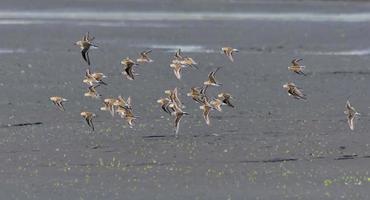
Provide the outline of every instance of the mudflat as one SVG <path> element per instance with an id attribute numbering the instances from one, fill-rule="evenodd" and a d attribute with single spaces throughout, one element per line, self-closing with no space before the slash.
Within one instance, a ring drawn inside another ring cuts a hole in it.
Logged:
<path id="1" fill-rule="evenodd" d="M 156 3 L 148 0 L 132 1 L 37 1 L 2 1 L 0 13 L 0 181 L 0 196 L 5 199 L 214 199 L 369 199 L 370 176 L 369 172 L 370 158 L 369 138 L 370 76 L 369 63 L 370 4 L 366 1 L 191 1 L 187 2 L 164 1 Z M 139 116 L 133 129 L 120 118 L 99 110 L 103 100 L 93 100 L 82 95 L 88 89 L 82 82 L 87 65 L 82 59 L 79 48 L 72 44 L 88 31 L 93 35 L 99 48 L 90 51 L 91 69 L 107 74 L 106 85 L 98 88 L 103 97 L 132 96 L 134 113 Z M 211 97 L 220 92 L 230 92 L 234 97 L 235 108 L 223 107 L 223 112 L 211 111 L 211 126 L 205 125 L 199 105 L 186 96 L 192 86 L 202 86 L 209 72 L 221 66 L 216 78 L 224 85 L 208 89 Z M 189 115 L 182 119 L 178 138 L 174 134 L 172 117 L 162 111 L 156 100 L 165 95 L 163 90 L 179 88 L 181 99 Z M 126 57 L 136 58 L 141 50 L 152 49 L 151 57 L 155 62 L 138 66 L 135 71 L 140 74 L 134 81 L 127 80 L 122 74 L 121 60 Z M 184 69 L 180 81 L 176 79 L 169 65 L 175 52 L 179 48 L 198 63 L 199 69 Z M 350 131 L 344 111 L 347 98 L 361 115 L 355 122 L 355 131 Z M 281 87 L 290 80 L 300 87 L 307 96 L 307 100 L 295 100 Z M 287 71 L 293 58 L 302 58 L 307 76 L 301 76 Z M 92 132 L 80 116 L 80 111 L 90 111 L 98 114 L 94 121 L 96 130 Z M 68 99 L 65 112 L 60 112 L 48 99 L 56 94 Z M 231 46 L 240 50 L 231 62 L 221 52 L 222 46 Z"/>

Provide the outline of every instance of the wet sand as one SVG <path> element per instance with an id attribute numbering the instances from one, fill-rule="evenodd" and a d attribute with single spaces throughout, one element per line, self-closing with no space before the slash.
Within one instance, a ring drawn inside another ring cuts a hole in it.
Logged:
<path id="1" fill-rule="evenodd" d="M 28 19 L 17 17 L 12 19 L 1 18 L 0 69 L 0 114 L 0 196 L 7 199 L 225 199 L 369 199 L 370 136 L 368 137 L 369 124 L 370 72 L 369 68 L 370 50 L 368 42 L 370 20 L 347 22 L 340 20 L 335 21 L 251 19 L 243 20 L 154 20 L 68 19 L 51 17 Z M 98 5 L 105 13 L 126 11 L 142 13 L 148 11 L 165 13 L 169 11 L 264 13 L 310 13 L 333 14 L 340 13 L 353 14 L 364 13 L 370 6 L 368 2 L 322 1 L 230 1 L 177 3 L 166 1 L 160 4 L 137 1 L 99 3 L 93 0 L 84 8 L 85 2 L 59 1 L 53 4 L 39 0 L 32 3 L 3 1 L 1 7 L 4 11 L 53 12 L 62 13 L 66 10 L 73 12 L 93 12 Z M 117 116 L 112 118 L 109 113 L 99 111 L 102 102 L 83 97 L 86 87 L 82 82 L 86 66 L 73 43 L 87 31 L 91 32 L 100 48 L 90 53 L 92 68 L 106 74 L 108 86 L 101 86 L 98 90 L 104 97 L 129 96 L 133 98 L 134 113 L 140 117 L 132 130 Z M 223 112 L 212 112 L 210 128 L 204 123 L 198 105 L 185 95 L 191 86 L 201 86 L 209 71 L 219 66 L 223 67 L 216 76 L 224 86 L 208 90 L 213 96 L 222 91 L 234 94 L 235 109 L 224 107 Z M 164 95 L 163 90 L 175 87 L 180 88 L 180 97 L 190 114 L 181 121 L 179 137 L 174 137 L 171 118 L 160 110 L 155 100 Z M 121 74 L 120 60 L 127 56 L 134 57 L 145 48 L 153 48 L 152 58 L 155 62 L 137 67 L 139 75 L 135 81 L 126 80 Z M 174 52 L 179 46 L 199 63 L 199 70 L 185 68 L 181 82 L 177 80 L 168 66 Z M 348 98 L 361 114 L 354 131 L 350 131 L 343 110 Z M 307 95 L 308 101 L 299 101 L 289 97 L 281 86 L 287 81 L 294 81 Z M 287 69 L 292 58 L 302 58 L 308 75 L 304 77 L 290 73 Z M 78 113 L 83 110 L 96 112 L 95 132 L 91 132 Z M 68 99 L 65 112 L 59 112 L 49 100 L 52 95 L 61 95 Z M 240 49 L 233 64 L 219 52 L 222 46 L 231 46 Z"/>

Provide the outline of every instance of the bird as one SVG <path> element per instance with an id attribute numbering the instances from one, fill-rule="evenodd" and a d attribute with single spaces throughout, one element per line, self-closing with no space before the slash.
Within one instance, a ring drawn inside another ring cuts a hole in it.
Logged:
<path id="1" fill-rule="evenodd" d="M 235 107 L 230 101 L 230 99 L 234 98 L 230 95 L 232 94 L 226 93 L 220 93 L 217 95 L 218 99 L 222 100 L 223 103 L 233 108 Z"/>
<path id="2" fill-rule="evenodd" d="M 101 95 L 97 92 L 96 88 L 100 86 L 100 84 L 96 85 L 93 85 L 88 87 L 88 92 L 85 93 L 84 96 L 88 97 L 97 98 L 95 99 L 100 98 Z"/>
<path id="3" fill-rule="evenodd" d="M 178 49 L 174 56 L 174 60 L 173 58 L 172 63 L 177 64 L 177 63 L 181 64 L 185 66 L 191 66 L 189 67 L 199 68 L 196 66 L 197 64 L 194 60 L 193 58 L 185 56 L 182 56 L 181 49 Z"/>
<path id="4" fill-rule="evenodd" d="M 234 52 L 239 52 L 239 50 L 237 49 L 235 49 L 231 47 L 222 47 L 222 50 L 225 55 L 229 58 L 231 62 L 234 62 L 233 55 Z"/>
<path id="5" fill-rule="evenodd" d="M 67 102 L 68 100 L 62 97 L 58 96 L 52 96 L 51 98 L 50 96 L 50 100 L 54 103 L 52 104 L 56 105 L 59 110 L 64 111 L 65 111 L 63 104 L 63 102 Z"/>
<path id="6" fill-rule="evenodd" d="M 130 80 L 134 80 L 136 74 L 137 75 L 139 74 L 134 73 L 133 67 L 139 65 L 136 63 L 128 57 L 127 57 L 121 61 L 121 64 L 125 66 L 124 69 L 124 70 L 123 74 L 127 76 L 126 77 Z"/>
<path id="7" fill-rule="evenodd" d="M 206 85 L 201 88 L 197 87 L 192 87 L 190 92 L 186 94 L 188 95 L 186 96 L 192 97 L 193 100 L 198 103 L 204 103 L 204 98 L 206 95 L 205 93 L 208 87 L 208 85 Z"/>
<path id="8" fill-rule="evenodd" d="M 115 106 L 121 107 L 123 108 L 130 109 L 132 108 L 131 103 L 131 97 L 129 96 L 126 101 L 120 94 L 117 99 L 113 104 Z"/>
<path id="9" fill-rule="evenodd" d="M 181 48 L 179 48 L 176 52 L 174 56 L 175 60 L 182 60 L 183 58 L 181 55 Z"/>
<path id="10" fill-rule="evenodd" d="M 114 116 L 115 111 L 114 108 L 114 104 L 117 100 L 118 99 L 111 98 L 107 98 L 103 100 L 104 107 L 101 107 L 100 110 L 105 111 L 109 111 L 112 116 Z"/>
<path id="11" fill-rule="evenodd" d="M 207 125 L 210 125 L 210 121 L 209 116 L 211 110 L 213 110 L 213 109 L 212 105 L 208 102 L 208 98 L 205 98 L 203 105 L 200 106 L 200 109 L 203 110 L 203 117 L 206 122 Z"/>
<path id="12" fill-rule="evenodd" d="M 287 83 L 282 86 L 287 90 L 289 96 L 293 96 L 296 99 L 302 99 L 306 100 L 306 95 L 301 92 L 300 88 L 297 87 L 294 83 L 290 82 Z"/>
<path id="13" fill-rule="evenodd" d="M 306 76 L 304 75 L 306 75 L 303 71 L 305 67 L 306 66 L 304 66 L 299 65 L 299 62 L 304 59 L 294 59 L 291 61 L 292 65 L 288 67 L 289 70 L 293 72 L 298 74 Z"/>
<path id="14" fill-rule="evenodd" d="M 92 73 L 91 75 L 95 80 L 98 84 L 109 85 L 103 81 L 104 77 L 105 79 L 106 77 L 103 73 L 97 72 Z"/>
<path id="15" fill-rule="evenodd" d="M 153 62 L 152 58 L 151 60 L 150 57 L 147 55 L 152 52 L 151 48 L 150 50 L 146 50 L 141 52 L 140 55 L 140 56 L 136 61 L 139 63 L 148 63 Z"/>
<path id="16" fill-rule="evenodd" d="M 208 80 L 204 82 L 204 85 L 215 86 L 221 86 L 222 84 L 217 82 L 216 77 L 215 79 L 215 75 L 220 68 L 221 70 L 221 67 L 219 67 L 214 71 L 210 72 L 208 76 Z"/>
<path id="17" fill-rule="evenodd" d="M 172 68 L 175 75 L 178 80 L 182 79 L 181 78 L 181 71 L 183 67 L 183 65 L 179 63 L 171 63 L 170 66 L 170 68 Z"/>
<path id="18" fill-rule="evenodd" d="M 102 85 L 107 85 L 102 79 L 107 77 L 102 73 L 96 72 L 95 73 L 91 73 L 90 69 L 87 69 L 85 73 L 85 80 L 84 78 L 83 82 L 91 86 L 95 84 L 93 83 L 104 84 Z"/>
<path id="19" fill-rule="evenodd" d="M 122 118 L 127 122 L 130 128 L 133 128 L 134 124 L 134 121 L 138 118 L 133 114 L 132 109 L 124 107 L 119 107 L 116 112 L 119 113 L 119 114 L 121 117 Z"/>
<path id="20" fill-rule="evenodd" d="M 92 41 L 96 38 L 92 37 L 91 39 L 88 31 L 82 38 L 82 39 L 76 42 L 75 41 L 75 46 L 76 45 L 80 46 L 81 52 L 83 58 L 87 63 L 90 67 L 90 64 L 89 51 L 91 47 L 97 48 L 99 47 L 92 43 Z"/>
<path id="21" fill-rule="evenodd" d="M 224 103 L 223 102 L 223 101 L 217 98 L 214 99 L 209 102 L 211 106 L 215 109 L 220 112 L 222 112 L 222 110 L 221 106 L 226 104 Z"/>
<path id="22" fill-rule="evenodd" d="M 188 66 L 193 67 L 197 69 L 198 69 L 197 64 L 194 60 L 193 58 L 189 57 L 185 57 L 181 60 L 179 60 L 179 63 L 185 66 Z"/>
<path id="23" fill-rule="evenodd" d="M 361 114 L 357 112 L 354 107 L 350 104 L 349 100 L 347 100 L 345 108 L 347 109 L 343 112 L 347 115 L 348 124 L 351 130 L 354 130 L 354 120 L 357 115 L 359 115 Z"/>
<path id="24" fill-rule="evenodd" d="M 180 123 L 181 120 L 184 115 L 190 115 L 186 112 L 185 112 L 180 108 L 174 104 L 174 108 L 175 112 L 174 110 L 173 114 L 175 117 L 174 124 L 175 130 L 175 134 L 177 135 L 179 131 L 179 127 Z"/>
<path id="25" fill-rule="evenodd" d="M 95 130 L 92 120 L 92 119 L 96 117 L 96 115 L 95 114 L 91 112 L 84 111 L 79 114 L 85 119 L 87 124 L 88 124 L 88 126 L 92 128 L 93 132 Z"/>
<path id="26" fill-rule="evenodd" d="M 178 92 L 177 87 L 172 90 L 167 90 L 166 89 L 165 94 L 167 94 L 169 99 L 170 99 L 172 103 L 176 104 L 176 107 L 177 105 L 180 109 L 184 107 L 183 106 L 178 96 Z"/>
<path id="27" fill-rule="evenodd" d="M 168 98 L 161 98 L 157 100 L 158 101 L 156 102 L 160 104 L 163 111 L 169 114 L 170 114 L 175 111 L 174 110 L 174 109 L 172 105 L 171 105 L 172 103 L 170 99 Z"/>

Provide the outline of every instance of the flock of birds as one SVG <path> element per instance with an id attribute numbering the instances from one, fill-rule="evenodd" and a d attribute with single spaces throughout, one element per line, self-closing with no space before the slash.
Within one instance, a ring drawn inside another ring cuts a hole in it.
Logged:
<path id="1" fill-rule="evenodd" d="M 209 97 L 206 90 L 210 87 L 218 87 L 222 85 L 216 78 L 216 73 L 222 68 L 219 67 L 212 71 L 208 75 L 208 79 L 199 87 L 192 87 L 187 96 L 191 97 L 195 102 L 200 104 L 199 108 L 203 111 L 203 117 L 207 125 L 211 125 L 209 116 L 211 111 L 214 110 L 221 112 L 223 106 L 236 107 L 230 102 L 233 98 L 231 94 L 223 92 L 214 97 Z M 163 111 L 174 117 L 174 129 L 176 134 L 178 134 L 180 122 L 183 116 L 190 114 L 182 110 L 186 107 L 184 107 L 179 98 L 178 88 L 163 91 L 166 96 L 157 100 L 157 102 Z M 105 111 L 109 111 L 113 117 L 116 113 L 127 122 L 131 129 L 134 125 L 135 121 L 138 117 L 134 115 L 130 96 L 126 99 L 119 95 L 117 98 L 107 98 L 103 100 L 103 106 L 100 110 Z M 154 62 L 149 56 L 152 50 L 145 50 L 140 53 L 140 57 L 135 61 L 126 56 L 121 62 L 123 69 L 122 74 L 129 80 L 134 80 L 138 74 L 134 72 L 137 65 Z M 88 90 L 83 96 L 98 99 L 102 96 L 97 92 L 97 88 L 102 85 L 108 85 L 102 80 L 107 77 L 102 73 L 98 72 L 92 72 L 88 66 L 83 83 L 88 84 Z M 181 49 L 178 49 L 172 61 L 169 65 L 177 79 L 181 79 L 181 70 L 187 68 L 198 68 L 196 63 L 193 58 L 182 55 Z M 94 37 L 90 37 L 89 32 L 74 44 L 80 47 L 83 60 L 90 66 L 89 50 L 93 48 L 99 48 L 93 43 Z M 287 90 L 288 94 L 296 99 L 306 100 L 306 95 L 292 82 L 288 82 L 282 86 Z M 349 127 L 352 131 L 354 128 L 354 120 L 357 115 L 360 115 L 350 103 L 347 99 L 345 114 L 347 115 Z M 306 68 L 298 63 L 303 59 L 293 59 L 289 68 L 288 66 L 289 71 L 305 76 L 304 69 Z M 85 119 L 89 127 L 94 131 L 93 118 L 97 117 L 94 112 L 84 111 L 79 114 Z M 53 96 L 49 98 L 57 107 L 61 111 L 65 110 L 63 103 L 69 101 L 65 98 L 60 96 Z M 233 54 L 240 51 L 231 47 L 224 47 L 220 49 L 226 57 L 233 63 Z"/>

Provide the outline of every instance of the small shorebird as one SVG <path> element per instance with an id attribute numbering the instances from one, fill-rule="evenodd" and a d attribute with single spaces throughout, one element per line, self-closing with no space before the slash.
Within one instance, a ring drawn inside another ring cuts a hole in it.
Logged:
<path id="1" fill-rule="evenodd" d="M 95 72 L 90 75 L 95 79 L 98 84 L 102 84 L 106 85 L 108 84 L 104 82 L 103 79 L 107 77 L 102 73 L 98 72 Z"/>
<path id="2" fill-rule="evenodd" d="M 121 107 L 123 108 L 130 109 L 132 108 L 131 103 L 131 97 L 129 96 L 126 101 L 120 94 L 117 99 L 113 104 L 115 106 Z"/>
<path id="3" fill-rule="evenodd" d="M 197 69 L 199 68 L 196 66 L 197 64 L 194 60 L 193 58 L 189 57 L 184 57 L 183 60 L 178 61 L 181 62 L 179 63 L 185 66 L 188 66 L 193 67 Z"/>
<path id="4" fill-rule="evenodd" d="M 93 73 L 88 69 L 87 68 L 85 75 L 85 80 L 84 78 L 83 82 L 91 86 L 95 83 L 106 85 L 107 85 L 102 79 L 107 77 L 102 73 L 97 72 Z"/>
<path id="5" fill-rule="evenodd" d="M 219 67 L 214 71 L 210 72 L 208 76 L 208 80 L 204 82 L 204 85 L 215 86 L 221 86 L 222 84 L 217 82 L 216 77 L 215 79 L 215 75 L 220 68 L 221 70 L 221 67 Z"/>
<path id="6" fill-rule="evenodd" d="M 176 107 L 177 105 L 180 109 L 184 107 L 183 106 L 178 96 L 178 91 L 176 86 L 173 90 L 167 90 L 166 89 L 165 94 L 167 94 L 172 103 L 176 104 Z"/>
<path id="7" fill-rule="evenodd" d="M 134 80 L 134 76 L 139 74 L 135 74 L 133 68 L 133 67 L 139 65 L 136 63 L 128 57 L 124 59 L 121 62 L 121 64 L 125 66 L 124 69 L 124 70 L 123 74 L 127 76 L 126 77 L 130 80 Z"/>
<path id="8" fill-rule="evenodd" d="M 65 110 L 63 104 L 63 102 L 67 102 L 68 100 L 62 97 L 58 96 L 52 96 L 51 98 L 50 96 L 50 100 L 54 103 L 53 104 L 57 106 L 59 110 L 63 111 Z"/>
<path id="9" fill-rule="evenodd" d="M 100 84 L 96 85 L 90 86 L 89 85 L 88 92 L 85 93 L 84 96 L 89 97 L 95 98 L 99 98 L 101 95 L 97 92 L 96 88 L 100 86 Z"/>
<path id="10" fill-rule="evenodd" d="M 172 68 L 175 75 L 178 80 L 182 79 L 181 78 L 181 71 L 183 67 L 183 65 L 179 63 L 171 63 L 170 66 L 170 68 Z"/>
<path id="11" fill-rule="evenodd" d="M 235 49 L 231 47 L 222 47 L 222 50 L 225 55 L 229 58 L 231 62 L 234 62 L 233 55 L 234 52 L 239 52 L 239 50 L 237 49 Z"/>
<path id="12" fill-rule="evenodd" d="M 303 71 L 305 67 L 306 66 L 301 66 L 299 63 L 299 61 L 303 60 L 301 59 L 294 59 L 290 62 L 293 64 L 289 67 L 288 68 L 289 70 L 295 73 L 302 75 L 306 75 Z"/>
<path id="13" fill-rule="evenodd" d="M 186 94 L 188 95 L 186 96 L 192 97 L 192 99 L 198 103 L 204 104 L 202 103 L 204 103 L 204 99 L 206 95 L 206 91 L 208 87 L 208 85 L 206 85 L 201 88 L 196 87 L 192 87 L 190 92 Z"/>
<path id="14" fill-rule="evenodd" d="M 230 95 L 232 94 L 226 93 L 219 93 L 218 95 L 218 99 L 219 99 L 225 104 L 233 108 L 236 107 L 230 102 L 231 101 L 229 100 L 234 98 Z"/>
<path id="15" fill-rule="evenodd" d="M 284 86 L 282 87 L 286 89 L 290 97 L 291 96 L 292 96 L 297 99 L 304 99 L 304 100 L 306 99 L 305 95 L 301 92 L 300 88 L 297 87 L 294 83 L 290 82 L 287 83 L 283 85 Z"/>
<path id="16" fill-rule="evenodd" d="M 174 56 L 175 60 L 182 60 L 183 58 L 181 54 L 181 49 L 179 48 L 176 52 Z"/>
<path id="17" fill-rule="evenodd" d="M 356 116 L 356 115 L 360 115 L 361 114 L 357 112 L 354 107 L 350 104 L 349 100 L 347 100 L 345 108 L 347 109 L 344 112 L 347 116 L 349 126 L 351 130 L 354 130 L 354 120 Z"/>
<path id="18" fill-rule="evenodd" d="M 91 47 L 93 47 L 97 48 L 97 46 L 93 44 L 92 45 L 92 41 L 96 38 L 92 37 L 90 38 L 89 32 L 87 32 L 82 38 L 80 41 L 75 42 L 75 46 L 76 45 L 80 46 L 81 52 L 83 59 L 88 63 L 86 64 L 90 65 L 89 51 Z"/>
<path id="19" fill-rule="evenodd" d="M 175 111 L 174 110 L 174 109 L 172 105 L 171 105 L 172 103 L 170 99 L 168 98 L 160 98 L 162 99 L 158 99 L 157 102 L 158 103 L 161 105 L 162 110 L 169 114 L 170 114 Z"/>
<path id="20" fill-rule="evenodd" d="M 127 122 L 130 128 L 133 128 L 134 124 L 134 121 L 138 118 L 133 114 L 132 109 L 127 108 L 123 107 L 119 107 L 116 111 L 121 117 L 122 118 Z"/>
<path id="21" fill-rule="evenodd" d="M 127 122 L 128 123 L 130 128 L 133 128 L 135 120 L 137 119 L 136 115 L 135 117 L 131 109 L 127 109 L 125 113 L 124 118 Z"/>
<path id="22" fill-rule="evenodd" d="M 181 55 L 181 49 L 178 49 L 174 56 L 174 60 L 173 58 L 172 63 L 177 64 L 177 63 L 181 64 L 185 66 L 189 66 L 192 67 L 197 68 L 197 64 L 194 60 L 194 59 L 190 57 L 184 56 Z"/>
<path id="23" fill-rule="evenodd" d="M 224 105 L 225 105 L 222 100 L 221 100 L 217 98 L 214 99 L 209 102 L 211 106 L 215 109 L 220 112 L 222 112 L 222 110 L 221 106 Z"/>
<path id="24" fill-rule="evenodd" d="M 173 114 L 175 117 L 174 124 L 175 130 L 175 134 L 177 135 L 179 131 L 179 127 L 180 123 L 181 120 L 184 115 L 189 115 L 189 114 L 185 112 L 180 108 L 174 104 L 175 105 L 174 108 L 175 112 L 174 110 Z"/>
<path id="25" fill-rule="evenodd" d="M 151 60 L 150 57 L 147 55 L 153 51 L 151 50 L 144 50 L 146 51 L 142 51 L 140 54 L 140 56 L 137 60 L 138 63 L 148 63 L 153 62 L 152 58 Z"/>
<path id="26" fill-rule="evenodd" d="M 115 106 L 121 107 L 123 108 L 130 109 L 132 108 L 131 103 L 131 97 L 129 96 L 126 101 L 120 94 L 117 99 L 113 104 Z"/>
<path id="27" fill-rule="evenodd" d="M 112 116 L 114 116 L 115 111 L 114 110 L 114 104 L 117 100 L 113 98 L 106 98 L 108 99 L 104 99 L 103 104 L 104 102 L 104 107 L 101 107 L 100 110 L 105 111 L 109 111 Z"/>
<path id="28" fill-rule="evenodd" d="M 91 127 L 94 132 L 94 126 L 92 120 L 95 116 L 96 118 L 96 115 L 94 113 L 85 111 L 83 112 L 80 113 L 80 114 L 86 121 L 89 127 Z"/>
<path id="29" fill-rule="evenodd" d="M 209 116 L 210 112 L 213 108 L 211 104 L 208 102 L 208 98 L 205 98 L 204 101 L 203 105 L 200 106 L 200 109 L 203 110 L 203 117 L 206 122 L 207 125 L 210 125 L 210 121 Z"/>

